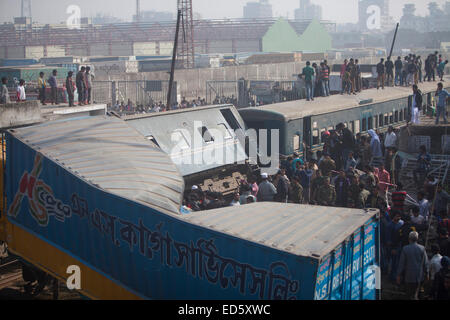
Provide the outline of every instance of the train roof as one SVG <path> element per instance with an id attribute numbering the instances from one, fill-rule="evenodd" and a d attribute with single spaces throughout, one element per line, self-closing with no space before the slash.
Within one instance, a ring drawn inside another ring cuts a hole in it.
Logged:
<path id="1" fill-rule="evenodd" d="M 245 161 L 247 157 L 245 149 L 234 130 L 245 129 L 245 124 L 235 107 L 231 105 L 218 105 L 213 106 L 189 108 L 165 112 L 134 116 L 124 118 L 128 125 L 134 128 L 145 137 L 154 140 L 163 151 L 169 155 L 178 168 L 183 177 L 189 176 L 209 170 Z M 198 130 L 207 130 L 212 137 L 211 141 L 203 141 L 202 137 L 204 133 Z M 214 154 L 214 161 L 202 161 L 208 154 Z"/>
<path id="2" fill-rule="evenodd" d="M 123 120 L 104 116 L 98 116 L 48 122 L 40 125 L 12 130 L 9 131 L 13 136 L 84 181 L 110 193 L 148 206 L 167 213 L 178 214 L 181 206 L 184 189 L 184 181 L 171 159 L 155 145 L 129 126 Z"/>
<path id="3" fill-rule="evenodd" d="M 231 104 L 226 104 L 222 105 L 218 105 L 202 106 L 187 108 L 173 110 L 162 112 L 154 112 L 143 114 L 138 114 L 126 116 L 121 117 L 126 121 L 129 121 L 138 119 L 142 119 L 156 117 L 162 117 L 179 114 L 186 114 L 198 112 L 203 112 L 206 110 L 226 108 L 235 107 Z"/>
<path id="4" fill-rule="evenodd" d="M 241 109 L 239 111 L 245 121 L 253 119 L 258 120 L 258 115 L 265 119 L 273 117 L 289 121 L 317 115 L 325 114 L 349 109 L 356 108 L 362 105 L 372 105 L 408 97 L 412 92 L 411 87 L 385 87 L 385 90 L 370 89 L 364 90 L 356 95 L 332 95 L 328 97 L 318 97 L 313 101 L 307 102 L 305 99 L 281 103 Z M 418 86 L 423 93 L 434 92 L 437 87 L 437 82 L 426 82 Z"/>
<path id="5" fill-rule="evenodd" d="M 373 219 L 379 214 L 379 210 L 371 209 L 367 210 L 287 204 L 264 202 L 224 208 L 203 212 L 193 213 L 182 217 L 189 222 L 233 236 L 264 245 L 299 256 L 310 257 L 317 259 L 323 258 L 364 225 Z"/>

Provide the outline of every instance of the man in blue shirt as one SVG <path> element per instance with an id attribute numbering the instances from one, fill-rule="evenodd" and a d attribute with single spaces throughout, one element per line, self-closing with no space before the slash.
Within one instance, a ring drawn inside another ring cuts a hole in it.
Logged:
<path id="1" fill-rule="evenodd" d="M 447 123 L 446 110 L 447 100 L 449 96 L 449 94 L 444 88 L 443 90 L 443 85 L 442 83 L 438 83 L 438 87 L 437 91 L 435 95 L 438 99 L 436 110 L 436 124 L 439 124 L 439 119 L 442 113 L 443 116 L 444 122 L 446 125 Z"/>
<path id="2" fill-rule="evenodd" d="M 303 68 L 302 74 L 299 76 L 304 76 L 305 78 L 305 85 L 306 95 L 307 101 L 314 100 L 314 95 L 312 90 L 313 86 L 313 78 L 315 73 L 314 69 L 310 66 L 310 62 L 308 61 L 306 62 L 306 66 L 307 67 Z"/>
<path id="3" fill-rule="evenodd" d="M 52 104 L 56 105 L 57 103 L 57 82 L 56 78 L 57 74 L 57 70 L 53 70 L 52 74 L 48 80 L 49 85 L 50 83 L 51 90 L 51 94 Z"/>

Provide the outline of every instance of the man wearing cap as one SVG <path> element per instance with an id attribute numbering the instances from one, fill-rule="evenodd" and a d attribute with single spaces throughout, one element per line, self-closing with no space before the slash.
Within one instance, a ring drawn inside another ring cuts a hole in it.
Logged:
<path id="1" fill-rule="evenodd" d="M 273 202 L 274 200 L 275 195 L 277 194 L 277 190 L 273 184 L 268 180 L 268 174 L 266 173 L 262 173 L 261 176 L 262 181 L 259 185 L 259 189 L 258 193 L 257 198 L 259 202 Z"/>
<path id="2" fill-rule="evenodd" d="M 428 257 L 426 252 L 424 246 L 417 244 L 419 236 L 417 232 L 414 231 L 409 234 L 409 245 L 405 246 L 401 251 L 399 263 L 397 271 L 397 284 L 400 285 L 403 276 L 405 284 L 407 297 L 411 300 L 418 300 L 418 295 L 421 284 L 425 279 L 425 277 L 428 273 Z"/>

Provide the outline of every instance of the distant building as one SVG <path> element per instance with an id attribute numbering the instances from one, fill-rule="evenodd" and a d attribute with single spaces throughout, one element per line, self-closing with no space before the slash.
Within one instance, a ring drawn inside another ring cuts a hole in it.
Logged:
<path id="1" fill-rule="evenodd" d="M 100 25 L 117 23 L 121 23 L 122 21 L 122 20 L 116 17 L 97 14 L 96 16 L 92 18 L 92 23 L 96 25 Z"/>
<path id="2" fill-rule="evenodd" d="M 430 2 L 428 5 L 429 15 L 424 17 L 414 15 L 416 12 L 416 8 L 414 4 L 406 4 L 403 9 L 403 15 L 400 21 L 400 27 L 403 29 L 418 30 L 423 33 L 425 32 L 429 32 L 450 31 L 450 25 L 448 22 L 450 19 L 450 1 L 447 1 L 442 10 L 436 2 Z"/>
<path id="3" fill-rule="evenodd" d="M 243 14 L 244 18 L 249 19 L 271 18 L 272 18 L 273 14 L 272 11 L 272 7 L 269 3 L 268 0 L 261 0 L 258 2 L 248 2 L 244 8 L 243 10 Z"/>
<path id="4" fill-rule="evenodd" d="M 322 6 L 318 5 L 311 4 L 311 0 L 300 0 L 300 8 L 296 9 L 295 12 L 295 19 L 297 20 L 314 19 L 318 20 L 322 20 Z"/>
<path id="5" fill-rule="evenodd" d="M 140 21 L 143 22 L 162 22 L 173 21 L 174 19 L 174 15 L 170 12 L 161 12 L 155 11 L 151 10 L 153 11 L 141 11 L 140 14 Z M 134 22 L 138 19 L 136 19 L 136 15 L 133 16 L 133 20 Z"/>

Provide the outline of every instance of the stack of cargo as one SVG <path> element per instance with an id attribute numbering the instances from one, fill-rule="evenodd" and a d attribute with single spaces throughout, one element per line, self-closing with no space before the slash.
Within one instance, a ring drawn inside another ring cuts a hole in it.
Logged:
<path id="1" fill-rule="evenodd" d="M 302 60 L 302 53 L 269 53 L 267 54 L 257 54 L 253 55 L 246 60 L 246 64 L 267 64 L 282 63 L 297 62 L 301 62 Z"/>

